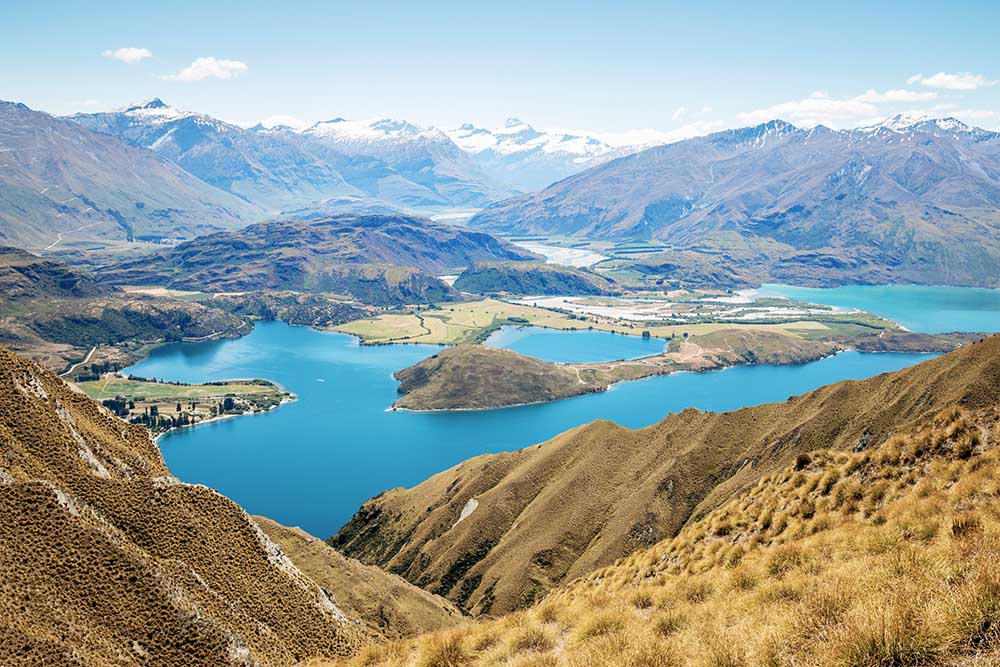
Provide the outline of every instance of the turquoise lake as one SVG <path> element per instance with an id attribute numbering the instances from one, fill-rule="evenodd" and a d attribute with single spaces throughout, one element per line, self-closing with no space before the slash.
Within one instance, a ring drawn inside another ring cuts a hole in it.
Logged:
<path id="1" fill-rule="evenodd" d="M 396 383 L 391 374 L 441 349 L 435 346 L 402 345 L 361 347 L 353 337 L 276 323 L 259 323 L 251 334 L 240 339 L 163 345 L 126 372 L 148 377 L 188 382 L 258 377 L 276 381 L 300 399 L 269 413 L 225 420 L 171 433 L 160 439 L 163 454 L 173 473 L 186 482 L 207 484 L 237 501 L 251 513 L 262 514 L 324 538 L 333 534 L 370 497 L 389 488 L 412 485 L 473 455 L 518 449 L 545 440 L 565 430 L 598 418 L 610 419 L 630 427 L 642 427 L 691 405 L 706 410 L 725 410 L 787 398 L 825 384 L 851 378 L 858 379 L 911 365 L 931 355 L 845 353 L 801 366 L 748 366 L 707 373 L 684 373 L 619 384 L 610 391 L 551 403 L 491 411 L 424 414 L 386 411 L 396 397 Z M 586 351 L 615 358 L 633 356 L 635 339 L 622 336 L 591 337 L 587 332 L 566 332 L 551 336 L 547 330 L 538 342 L 521 335 L 516 344 L 541 346 L 539 356 L 552 359 L 579 344 L 573 336 L 584 336 Z"/>
<path id="2" fill-rule="evenodd" d="M 1000 332 L 1000 290 L 995 289 L 905 285 L 869 286 L 846 286 L 834 288 L 805 288 L 782 285 L 765 285 L 755 292 L 760 296 L 780 296 L 798 300 L 846 308 L 856 308 L 877 314 L 897 322 L 912 331 L 928 333 L 961 332 Z"/>
<path id="3" fill-rule="evenodd" d="M 588 363 L 638 358 L 663 353 L 668 341 L 663 339 L 615 334 L 608 332 L 587 330 L 569 333 L 561 330 L 532 327 L 505 326 L 496 331 L 485 341 L 486 345 L 509 349 L 519 353 L 552 362 L 567 363 L 577 362 Z"/>

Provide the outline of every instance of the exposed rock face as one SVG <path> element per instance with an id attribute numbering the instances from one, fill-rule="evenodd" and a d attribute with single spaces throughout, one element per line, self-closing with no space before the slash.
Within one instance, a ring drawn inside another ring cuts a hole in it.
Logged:
<path id="1" fill-rule="evenodd" d="M 372 632 L 386 638 L 397 638 L 451 627 L 463 621 L 463 616 L 456 606 L 445 599 L 415 586 L 398 576 L 343 555 L 321 540 L 297 528 L 285 527 L 264 517 L 253 517 L 272 540 L 279 544 L 296 566 L 332 595 L 335 603 L 349 618 L 370 628 Z"/>
<path id="2" fill-rule="evenodd" d="M 156 447 L 141 427 L 128 425 L 36 365 L 0 348 L 0 588 L 0 663 L 11 665 L 289 665 L 311 656 L 349 655 L 366 641 L 367 632 L 347 619 L 328 594 L 298 569 L 237 504 L 206 487 L 181 483 L 170 475 Z"/>

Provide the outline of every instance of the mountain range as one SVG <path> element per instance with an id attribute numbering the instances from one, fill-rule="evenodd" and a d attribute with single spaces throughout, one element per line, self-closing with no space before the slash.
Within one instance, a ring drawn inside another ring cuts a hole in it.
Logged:
<path id="1" fill-rule="evenodd" d="M 75 114 L 67 119 L 95 132 L 114 136 L 135 147 L 149 149 L 172 161 L 200 179 L 274 213 L 316 207 L 356 210 L 363 206 L 382 205 L 383 210 L 433 208 L 478 208 L 524 190 L 539 188 L 597 162 L 622 154 L 629 149 L 616 149 L 592 137 L 545 133 L 512 119 L 505 128 L 491 131 L 467 125 L 447 132 L 391 118 L 352 120 L 336 117 L 299 130 L 286 126 L 245 128 L 199 113 L 177 110 L 157 98 L 110 112 Z"/>
<path id="2" fill-rule="evenodd" d="M 125 239 L 134 240 L 187 237 L 203 233 L 242 226 L 264 215 L 259 208 L 208 184 L 173 163 L 145 150 L 138 150 L 108 136 L 89 132 L 78 125 L 31 109 L 22 104 L 0 101 L 0 243 L 29 248 L 54 248 L 67 239 Z"/>
<path id="3" fill-rule="evenodd" d="M 114 111 L 60 119 L 8 102 L 0 110 L 0 241 L 49 252 L 86 240 L 181 240 L 274 217 L 307 219 L 344 213 L 382 214 L 483 209 L 468 222 L 474 228 L 505 235 L 574 236 L 612 242 L 643 241 L 613 265 L 641 281 L 683 285 L 747 286 L 769 281 L 811 285 L 900 282 L 992 286 L 1000 281 L 1000 135 L 954 120 L 899 116 L 869 127 L 838 131 L 819 126 L 805 130 L 779 120 L 650 148 L 616 147 L 587 134 L 544 132 L 513 118 L 502 128 L 489 130 L 468 124 L 447 132 L 389 118 L 360 121 L 333 118 L 299 130 L 284 126 L 244 128 L 203 114 L 179 111 L 156 99 Z M 510 196 L 568 175 L 536 193 Z"/>
<path id="4" fill-rule="evenodd" d="M 806 130 L 778 120 L 652 148 L 583 171 L 537 192 L 497 203 L 470 219 L 470 226 L 498 233 L 564 235 L 616 240 L 636 239 L 661 241 L 667 249 L 633 262 L 641 272 L 728 285 L 781 281 L 809 284 L 906 282 L 996 286 L 1000 281 L 1000 134 L 970 127 L 954 119 L 914 119 L 898 116 L 878 125 L 839 132 L 820 126 Z"/>
<path id="5" fill-rule="evenodd" d="M 539 130 L 517 118 L 509 118 L 503 127 L 490 130 L 467 123 L 445 133 L 458 145 L 470 154 L 484 172 L 497 182 L 507 184 L 514 189 L 527 192 L 541 189 L 555 181 L 614 158 L 636 152 L 640 146 L 615 147 L 596 137 L 584 134 L 556 132 Z"/>

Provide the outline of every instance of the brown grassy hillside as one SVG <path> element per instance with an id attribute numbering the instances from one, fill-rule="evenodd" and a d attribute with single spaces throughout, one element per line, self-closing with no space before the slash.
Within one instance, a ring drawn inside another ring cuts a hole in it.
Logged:
<path id="1" fill-rule="evenodd" d="M 373 635 L 338 608 L 337 597 L 306 576 L 239 506 L 207 487 L 185 484 L 170 476 L 157 448 L 141 427 L 126 424 L 40 367 L 0 347 L 0 664 L 11 665 L 289 665 L 308 657 L 349 655 Z"/>
<path id="2" fill-rule="evenodd" d="M 500 613 L 529 605 L 557 585 L 598 569 L 636 550 L 675 535 L 689 521 L 696 520 L 795 459 L 798 454 L 821 448 L 863 450 L 880 445 L 900 426 L 955 404 L 974 409 L 995 404 L 1000 398 L 1000 338 L 996 336 L 903 371 L 827 386 L 784 402 L 721 413 L 703 413 L 691 408 L 644 429 L 631 430 L 603 420 L 582 426 L 544 443 L 516 452 L 475 457 L 412 488 L 392 490 L 370 500 L 330 542 L 348 555 L 386 568 L 431 591 L 440 593 L 474 613 Z"/>
<path id="3" fill-rule="evenodd" d="M 537 359 L 506 350 L 479 345 L 462 345 L 446 349 L 394 374 L 395 378 L 400 381 L 399 392 L 406 394 L 394 403 L 395 407 L 419 410 L 482 409 L 553 400 L 606 389 L 607 382 L 589 382 L 571 368 Z"/>
<path id="4" fill-rule="evenodd" d="M 412 640 L 371 647 L 351 665 L 580 667 L 602 665 L 629 667 L 754 667 L 806 665 L 812 667 L 989 667 L 1000 664 L 1000 465 L 1000 415 L 995 406 L 972 411 L 953 408 L 923 419 L 867 451 L 820 450 L 799 456 L 795 462 L 761 478 L 752 489 L 687 526 L 678 535 L 559 590 L 529 611 Z"/>

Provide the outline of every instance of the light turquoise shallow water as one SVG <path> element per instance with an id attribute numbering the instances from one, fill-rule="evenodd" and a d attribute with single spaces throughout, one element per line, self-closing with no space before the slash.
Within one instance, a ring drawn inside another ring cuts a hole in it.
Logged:
<path id="1" fill-rule="evenodd" d="M 613 334 L 609 332 L 584 330 L 572 332 L 534 327 L 519 327 L 507 326 L 496 331 L 484 343 L 494 347 L 510 349 L 525 355 L 553 362 L 566 363 L 579 362 L 588 363 L 638 358 L 662 353 L 668 343 L 664 339 L 652 338 L 644 339 L 640 336 Z"/>
<path id="2" fill-rule="evenodd" d="M 913 331 L 929 333 L 955 332 L 1000 332 L 1000 290 L 991 289 L 906 285 L 868 286 L 846 286 L 834 288 L 805 288 L 780 285 L 765 285 L 757 292 L 761 296 L 781 296 L 803 301 L 847 308 L 859 308 L 891 319 Z"/>
<path id="3" fill-rule="evenodd" d="M 263 514 L 288 525 L 297 525 L 324 539 L 335 532 L 366 499 L 389 488 L 414 484 L 473 455 L 518 449 L 547 439 L 562 431 L 601 417 L 632 427 L 644 426 L 691 405 L 706 410 L 723 410 L 783 399 L 828 383 L 895 370 L 926 359 L 928 355 L 846 353 L 801 366 L 749 366 L 708 373 L 684 373 L 616 385 L 611 391 L 547 404 L 480 412 L 422 414 L 386 411 L 397 395 L 392 373 L 438 351 L 438 347 L 405 345 L 362 347 L 351 337 L 276 323 L 260 323 L 250 335 L 236 340 L 172 344 L 157 348 L 149 358 L 126 370 L 141 376 L 189 382 L 256 377 L 271 379 L 298 395 L 299 400 L 266 414 L 221 421 L 169 434 L 159 442 L 172 472 L 184 481 L 208 484 L 237 501 L 252 513 Z M 544 333 L 537 338 L 521 336 L 517 342 L 544 358 L 559 358 L 572 349 L 605 358 L 636 356 L 635 338 L 620 336 L 587 336 L 587 332 Z"/>

